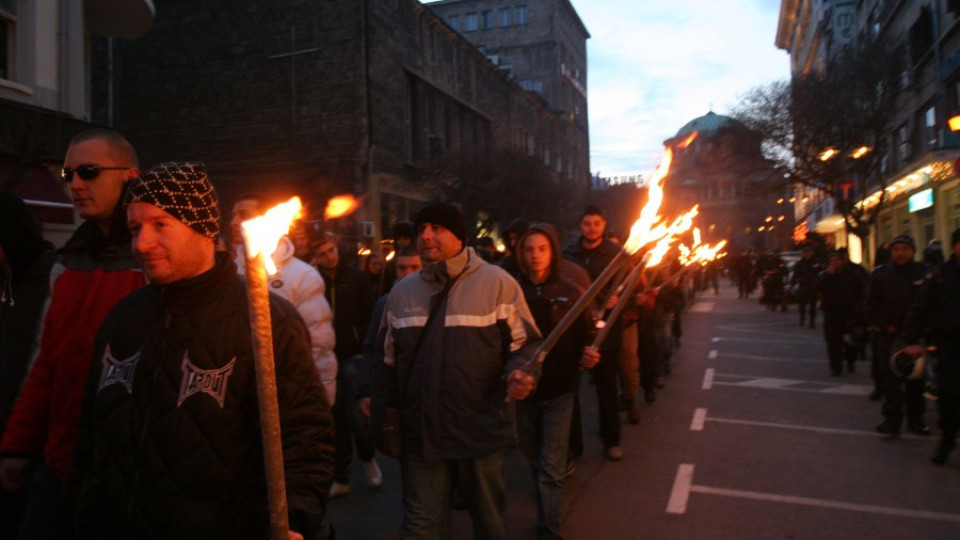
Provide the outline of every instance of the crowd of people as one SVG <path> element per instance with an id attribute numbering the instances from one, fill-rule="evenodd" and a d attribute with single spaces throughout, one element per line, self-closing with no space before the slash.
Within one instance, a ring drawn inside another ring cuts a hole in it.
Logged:
<path id="1" fill-rule="evenodd" d="M 941 439 L 930 461 L 940 465 L 948 462 L 960 425 L 960 372 L 957 339 L 960 323 L 957 310 L 960 245 L 960 228 L 951 235 L 951 255 L 946 261 L 939 241 L 933 241 L 923 249 L 921 260 L 917 260 L 917 248 L 911 236 L 900 235 L 882 244 L 875 257 L 877 264 L 872 272 L 851 261 L 845 248 L 819 254 L 813 245 L 805 245 L 791 271 L 777 253 L 743 251 L 728 263 L 731 280 L 737 284 L 740 298 L 748 298 L 759 286 L 762 290 L 759 300 L 771 310 L 787 311 L 788 304 L 796 302 L 800 326 L 816 327 L 817 312 L 822 312 L 824 338 L 827 346 L 829 373 L 836 378 L 855 371 L 858 360 L 869 358 L 873 389 L 868 398 L 880 402 L 883 421 L 874 428 L 883 437 L 897 438 L 905 428 L 919 437 L 932 434 L 925 420 L 927 397 L 936 398 Z"/>
<path id="2" fill-rule="evenodd" d="M 554 225 L 518 219 L 505 228 L 503 252 L 488 238 L 473 239 L 457 206 L 438 201 L 391 227 L 392 259 L 370 253 L 358 261 L 329 231 L 299 225 L 281 239 L 272 257 L 278 269 L 268 280 L 290 538 L 333 539 L 336 517 L 327 515 L 328 499 L 351 494 L 350 471 L 358 461 L 370 489 L 384 483 L 376 452 L 399 461 L 403 538 L 448 538 L 449 515 L 456 502 L 469 511 L 476 539 L 505 539 L 506 461 L 510 449 L 519 447 L 529 464 L 537 500 L 537 537 L 561 538 L 563 489 L 585 447 L 579 395 L 581 378 L 589 375 L 598 403 L 599 436 L 607 461 L 623 460 L 621 412 L 629 425 L 640 422 L 640 400 L 653 405 L 671 370 L 671 353 L 681 345 L 683 308 L 696 291 L 719 290 L 720 264 L 686 272 L 675 259 L 642 273 L 635 291 L 622 287 L 635 258 L 566 329 L 557 328 L 589 286 L 623 251 L 601 208 L 588 205 L 579 217 L 579 234 L 565 244 Z M 258 192 L 238 196 L 227 220 L 203 163 L 167 162 L 141 172 L 133 146 L 119 133 L 97 128 L 74 137 L 63 160 L 62 179 L 83 222 L 64 247 L 54 251 L 18 197 L 0 192 L 0 261 L 4 278 L 0 371 L 0 538 L 269 538 L 270 520 L 249 306 L 243 277 L 246 260 L 240 223 L 264 213 L 269 201 Z M 856 327 L 872 330 L 878 396 L 884 397 L 882 434 L 897 437 L 904 416 L 909 430 L 923 434 L 923 380 L 905 380 L 883 358 L 902 348 L 905 361 L 927 355 L 926 343 L 938 344 L 942 442 L 933 460 L 946 463 L 957 431 L 960 388 L 955 344 L 960 277 L 955 258 L 932 269 L 912 261 L 913 241 L 900 236 L 891 243 L 891 262 L 869 276 L 838 252 L 825 265 L 808 249 L 789 276 L 775 254 L 732 256 L 728 269 L 745 298 L 762 282 L 765 305 L 783 309 L 788 293 L 800 303 L 800 324 L 813 326 L 820 298 L 832 375 L 852 370 L 863 340 Z M 559 338 L 549 351 L 540 346 L 557 329 Z M 610 319 L 614 307 L 627 306 L 619 318 Z M 960 231 L 952 244 L 960 253 Z"/>

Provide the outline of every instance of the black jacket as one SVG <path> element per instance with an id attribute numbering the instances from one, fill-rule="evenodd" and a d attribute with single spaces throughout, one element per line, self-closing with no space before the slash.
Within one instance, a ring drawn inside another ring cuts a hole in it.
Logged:
<path id="1" fill-rule="evenodd" d="M 827 322 L 833 321 L 839 324 L 846 324 L 862 321 L 864 294 L 866 285 L 863 270 L 848 263 L 843 270 L 832 274 L 825 271 L 820 274 L 818 285 L 818 291 L 821 296 L 821 307 Z"/>
<path id="2" fill-rule="evenodd" d="M 332 275 L 321 268 L 321 273 L 326 283 L 325 294 L 334 316 L 333 323 L 336 336 L 335 352 L 338 362 L 343 362 L 362 352 L 362 345 L 368 323 L 369 316 L 376 298 L 369 295 L 369 285 L 363 272 L 347 265 L 342 261 Z"/>
<path id="3" fill-rule="evenodd" d="M 98 336 L 83 412 L 75 478 L 82 482 L 77 509 L 79 538 L 125 538 L 150 539 L 269 538 L 269 527 L 255 369 L 245 286 L 231 261 L 220 255 L 214 268 L 198 277 L 168 285 L 142 288 L 121 301 L 106 319 Z M 287 493 L 291 527 L 309 539 L 326 539 L 329 533 L 325 518 L 326 501 L 333 473 L 333 432 L 331 412 L 311 358 L 308 331 L 294 308 L 280 297 L 269 295 Z"/>
<path id="4" fill-rule="evenodd" d="M 790 284 L 797 287 L 796 293 L 797 297 L 805 301 L 816 298 L 818 277 L 823 268 L 823 264 L 817 259 L 813 257 L 799 259 L 794 266 Z"/>
<path id="5" fill-rule="evenodd" d="M 582 244 L 582 239 L 578 239 L 575 243 L 569 244 L 563 251 L 563 257 L 578 264 L 586 269 L 591 280 L 595 280 L 622 249 L 620 245 L 608 239 L 604 239 L 599 246 L 593 249 L 585 249 Z M 617 324 L 607 337 L 602 346 L 602 351 L 612 351 L 619 350 L 621 343 L 622 329 Z M 601 302 L 606 296 L 606 291 L 611 287 L 616 287 L 618 283 L 613 283 L 614 279 L 598 296 L 597 302 Z"/>
<path id="6" fill-rule="evenodd" d="M 899 333 L 904 319 L 926 275 L 925 266 L 921 263 L 912 261 L 902 265 L 897 265 L 891 262 L 877 267 L 871 275 L 868 284 L 864 312 L 867 323 L 885 333 Z"/>
<path id="7" fill-rule="evenodd" d="M 955 257 L 937 267 L 927 275 L 908 313 L 900 339 L 909 344 L 916 344 L 925 333 L 929 333 L 937 347 L 937 355 L 941 361 L 948 360 L 952 362 L 960 361 L 960 285 L 960 265 Z"/>

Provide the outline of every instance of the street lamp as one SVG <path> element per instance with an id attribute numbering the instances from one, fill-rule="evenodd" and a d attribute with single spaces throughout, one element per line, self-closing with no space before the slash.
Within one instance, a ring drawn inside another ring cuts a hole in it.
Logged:
<path id="1" fill-rule="evenodd" d="M 948 120 L 948 126 L 952 132 L 956 132 L 960 131 L 960 111 L 951 116 Z"/>

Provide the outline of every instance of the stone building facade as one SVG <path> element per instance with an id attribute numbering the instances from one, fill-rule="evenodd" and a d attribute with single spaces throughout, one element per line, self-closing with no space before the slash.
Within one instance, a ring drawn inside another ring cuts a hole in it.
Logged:
<path id="1" fill-rule="evenodd" d="M 587 189 L 587 168 L 580 183 L 559 173 L 557 163 L 573 159 L 562 150 L 563 122 L 539 97 L 525 90 L 417 0 L 274 0 L 168 0 L 158 7 L 154 28 L 141 39 L 118 47 L 110 61 L 102 45 L 96 48 L 100 76 L 94 79 L 95 114 L 100 119 L 110 107 L 117 127 L 130 135 L 148 163 L 189 159 L 205 161 L 226 206 L 242 192 L 255 191 L 279 198 L 298 193 L 309 206 L 310 216 L 316 220 L 327 198 L 340 193 L 362 194 L 364 205 L 351 219 L 328 223 L 326 227 L 372 244 L 396 219 L 409 219 L 424 202 L 443 198 L 463 205 L 471 220 L 476 216 L 496 214 L 496 189 L 536 182 L 568 186 L 571 193 Z M 521 158 L 536 161 L 536 174 L 515 178 L 497 164 Z M 112 100 L 104 87 L 102 74 L 113 72 L 115 84 Z"/>
<path id="2" fill-rule="evenodd" d="M 762 156 L 761 135 L 734 119 L 711 112 L 689 122 L 664 143 L 674 154 L 669 172 L 664 182 L 664 215 L 676 216 L 699 203 L 698 225 L 703 232 L 703 241 L 713 243 L 726 238 L 734 250 L 753 249 L 788 250 L 792 248 L 793 212 L 783 182 L 778 179 L 772 165 Z M 679 146 L 695 132 L 697 137 L 685 148 Z"/>

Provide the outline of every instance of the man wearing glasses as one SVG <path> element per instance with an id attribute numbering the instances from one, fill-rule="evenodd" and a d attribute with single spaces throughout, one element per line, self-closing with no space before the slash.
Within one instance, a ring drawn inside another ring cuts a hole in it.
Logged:
<path id="1" fill-rule="evenodd" d="M 73 462 L 80 410 L 93 351 L 94 337 L 102 321 L 118 301 L 146 283 L 131 254 L 131 239 L 119 201 L 127 183 L 140 175 L 135 150 L 121 134 L 105 129 L 94 129 L 80 133 L 71 141 L 65 157 L 62 178 L 78 214 L 85 220 L 59 252 L 50 277 L 50 291 L 39 336 L 39 347 L 21 393 L 0 440 L 0 487 L 9 492 L 21 490 L 29 483 L 27 501 L 19 538 L 60 538 L 68 536 L 69 509 L 63 494 Z"/>

